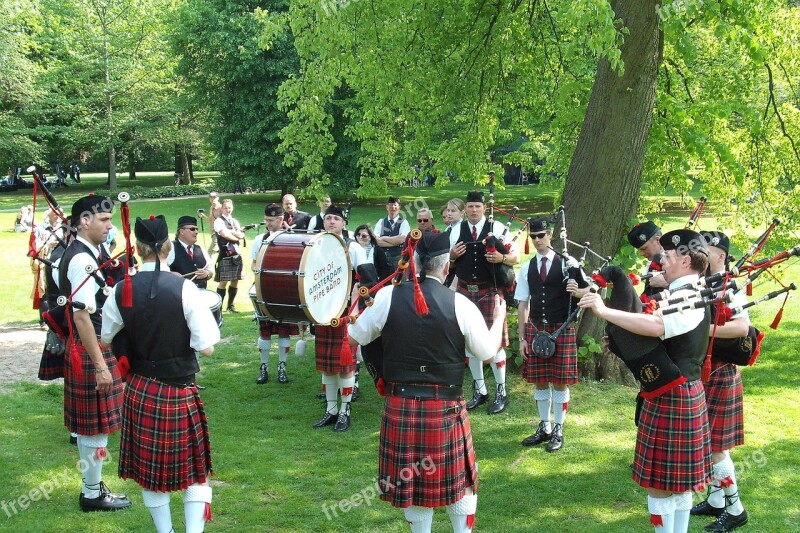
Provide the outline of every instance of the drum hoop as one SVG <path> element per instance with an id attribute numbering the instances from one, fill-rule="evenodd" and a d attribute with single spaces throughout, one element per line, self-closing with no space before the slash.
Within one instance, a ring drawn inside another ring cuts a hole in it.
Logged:
<path id="1" fill-rule="evenodd" d="M 311 254 L 307 254 L 304 249 L 298 269 L 303 275 L 298 276 L 299 294 L 300 303 L 306 315 L 313 324 L 315 317 L 309 316 L 308 305 L 305 296 L 305 275 L 308 258 Z M 352 274 L 353 270 L 347 245 L 342 237 L 330 232 L 320 232 L 310 239 L 309 243 L 323 239 L 325 235 L 329 235 L 339 240 L 340 243 L 344 249 L 347 266 L 347 284 L 349 288 L 352 284 Z M 340 308 L 336 314 L 337 318 L 342 315 L 348 304 L 348 298 L 345 298 Z"/>

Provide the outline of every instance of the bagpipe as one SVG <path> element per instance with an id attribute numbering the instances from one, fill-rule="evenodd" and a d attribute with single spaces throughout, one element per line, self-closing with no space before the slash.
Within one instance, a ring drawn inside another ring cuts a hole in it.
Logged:
<path id="1" fill-rule="evenodd" d="M 489 175 L 489 202 L 488 200 L 489 214 L 487 219 L 490 230 L 483 242 L 486 252 L 491 253 L 498 252 L 504 255 L 509 253 L 510 247 L 504 243 L 502 239 L 508 231 L 512 222 L 515 218 L 519 207 L 514 206 L 510 214 L 508 222 L 504 225 L 503 233 L 499 236 L 493 235 L 494 223 L 494 198 L 495 186 L 494 181 L 495 177 L 493 171 Z M 489 263 L 495 287 L 508 288 L 513 288 L 515 281 L 515 275 L 513 266 L 503 263 Z"/>

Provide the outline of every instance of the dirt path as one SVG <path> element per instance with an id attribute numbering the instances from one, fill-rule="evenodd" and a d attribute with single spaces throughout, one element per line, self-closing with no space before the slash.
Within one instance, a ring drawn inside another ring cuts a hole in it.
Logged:
<path id="1" fill-rule="evenodd" d="M 10 326 L 2 325 L 0 329 L 0 389 L 3 385 L 16 381 L 38 381 L 38 369 L 46 334 L 37 325 L 21 326 Z"/>

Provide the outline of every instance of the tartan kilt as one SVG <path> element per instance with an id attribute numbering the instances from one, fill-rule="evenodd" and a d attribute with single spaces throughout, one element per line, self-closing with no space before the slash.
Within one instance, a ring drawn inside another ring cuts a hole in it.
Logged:
<path id="1" fill-rule="evenodd" d="M 711 436 L 711 451 L 723 451 L 744 444 L 743 388 L 741 374 L 737 366 L 716 361 L 712 361 L 712 371 L 706 387 L 706 398 Z"/>
<path id="2" fill-rule="evenodd" d="M 711 474 L 710 433 L 708 426 L 704 389 L 700 379 L 680 385 L 663 395 L 650 399 L 644 399 L 638 427 L 632 479 L 642 487 L 677 492 L 696 490 L 706 484 Z"/>
<path id="3" fill-rule="evenodd" d="M 574 326 L 568 326 L 559 336 L 556 341 L 556 352 L 551 358 L 542 358 L 531 355 L 523 362 L 522 377 L 529 383 L 542 383 L 547 382 L 562 385 L 575 384 L 579 382 L 578 361 L 576 339 L 576 331 Z M 528 322 L 525 326 L 525 337 L 530 347 L 536 330 L 552 333 L 559 328 L 561 324 L 535 324 Z"/>
<path id="4" fill-rule="evenodd" d="M 329 326 L 315 325 L 315 343 L 316 365 L 316 370 L 326 373 L 344 373 L 355 372 L 356 368 L 356 362 L 354 357 L 351 365 L 341 365 L 340 361 L 343 343 L 345 339 L 346 329 L 343 325 L 337 328 Z"/>
<path id="5" fill-rule="evenodd" d="M 271 337 L 271 335 L 276 334 L 280 337 L 289 337 L 292 335 L 299 335 L 299 328 L 297 324 L 264 320 L 258 320 L 260 330 L 259 334 L 261 338 L 267 339 Z"/>
<path id="6" fill-rule="evenodd" d="M 455 503 L 463 497 L 466 488 L 471 487 L 477 492 L 478 484 L 478 470 L 465 401 L 433 400 L 419 400 L 387 395 L 384 403 L 381 430 L 378 486 L 381 500 L 390 502 L 393 506 L 403 508 L 413 505 L 428 507 L 440 507 Z"/>
<path id="7" fill-rule="evenodd" d="M 212 467 L 207 419 L 196 386 L 185 387 L 171 385 L 135 374 L 130 375 L 124 397 L 123 416 L 118 474 L 122 479 L 132 479 L 145 489 L 163 492 L 170 492 L 184 489 L 193 484 L 204 483 L 212 472 Z"/>
<path id="8" fill-rule="evenodd" d="M 216 264 L 216 268 L 214 282 L 239 280 L 243 279 L 243 261 L 242 256 L 224 257 L 220 255 Z M 238 264 L 233 260 L 237 257 L 241 260 Z"/>
<path id="9" fill-rule="evenodd" d="M 43 348 L 38 374 L 38 380 L 49 381 L 64 377 L 64 371 L 65 359 L 64 354 L 56 355 L 45 348 Z"/>
<path id="10" fill-rule="evenodd" d="M 72 432 L 83 435 L 109 434 L 119 430 L 121 426 L 121 414 L 123 391 L 123 384 L 117 366 L 117 362 L 110 349 L 102 350 L 105 363 L 108 367 L 113 379 L 112 390 L 106 394 L 96 391 L 95 368 L 85 348 L 78 339 L 68 338 L 64 361 L 64 416 L 65 426 Z M 77 350 L 83 372 L 80 376 L 76 375 L 70 353 L 71 349 Z"/>
<path id="11" fill-rule="evenodd" d="M 495 307 L 495 301 L 494 294 L 499 294 L 497 289 L 493 288 L 482 289 L 477 292 L 470 292 L 462 288 L 457 286 L 457 292 L 465 296 L 476 305 L 481 312 L 486 324 L 487 328 L 491 328 L 493 321 L 493 315 Z M 502 347 L 506 347 L 510 345 L 508 331 L 507 320 L 504 318 L 502 338 Z M 503 298 L 503 291 L 499 293 Z"/>

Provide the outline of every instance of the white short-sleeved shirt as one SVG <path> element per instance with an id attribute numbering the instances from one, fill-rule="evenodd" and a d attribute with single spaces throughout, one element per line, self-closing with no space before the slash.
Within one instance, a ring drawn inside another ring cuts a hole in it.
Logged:
<path id="1" fill-rule="evenodd" d="M 706 311 L 703 307 L 699 309 L 691 309 L 681 312 L 672 313 L 661 317 L 664 325 L 664 333 L 660 338 L 664 340 L 684 334 L 695 329 L 704 320 Z M 669 286 L 670 292 L 682 286 L 699 281 L 699 276 L 695 274 L 681 277 L 671 282 Z M 693 293 L 693 289 L 683 289 L 670 294 L 673 296 L 679 296 Z"/>
<path id="2" fill-rule="evenodd" d="M 200 290 L 191 282 L 185 282 L 182 286 L 182 304 L 184 317 L 191 333 L 190 342 L 191 348 L 197 351 L 201 351 L 217 343 L 220 339 L 220 332 L 216 320 L 207 305 L 201 298 Z M 111 293 L 103 308 L 103 317 L 101 333 L 101 340 L 106 344 L 111 344 L 114 336 L 125 326 L 116 301 L 115 293 Z M 142 263 L 140 270 L 144 272 L 155 270 L 155 262 Z M 166 265 L 161 263 L 161 271 L 166 275 L 171 275 Z M 115 290 L 122 290 L 119 283 Z"/>
<path id="3" fill-rule="evenodd" d="M 407 236 L 411 230 L 410 225 L 406 219 L 401 219 L 399 214 L 397 218 L 391 219 L 396 223 L 400 220 L 400 226 L 399 235 Z M 383 222 L 387 217 L 379 219 L 374 228 L 374 232 L 376 236 L 383 236 L 382 232 L 383 230 Z"/>
<path id="4" fill-rule="evenodd" d="M 483 317 L 476 305 L 460 293 L 455 293 L 455 302 L 456 316 L 459 328 L 464 336 L 467 350 L 481 360 L 487 360 L 496 355 L 495 349 L 496 345 L 491 339 Z M 391 303 L 394 286 L 388 285 L 378 291 L 375 297 L 373 305 L 360 314 L 355 324 L 348 326 L 348 334 L 361 345 L 365 345 L 379 337 L 386 323 Z M 428 277 L 425 282 L 440 283 L 439 279 Z"/>
<path id="5" fill-rule="evenodd" d="M 93 253 L 93 255 L 83 252 L 76 254 L 69 263 L 67 274 L 72 290 L 77 291 L 72 297 L 72 301 L 83 304 L 88 308 L 96 308 L 97 304 L 95 296 L 99 288 L 94 276 L 90 276 L 86 273 L 89 268 L 96 269 L 98 265 L 97 259 L 100 255 L 100 249 L 79 235 L 76 239 L 86 245 Z M 83 285 L 79 290 L 78 287 L 83 283 Z"/>
<path id="6" fill-rule="evenodd" d="M 199 247 L 202 252 L 203 256 L 205 260 L 205 265 L 202 269 L 210 272 L 212 263 L 210 257 L 207 252 L 203 247 Z M 166 265 L 171 266 L 175 259 L 175 245 L 173 240 L 173 246 L 170 251 L 166 259 Z M 184 243 L 178 239 L 178 242 L 186 249 L 188 245 Z"/>

